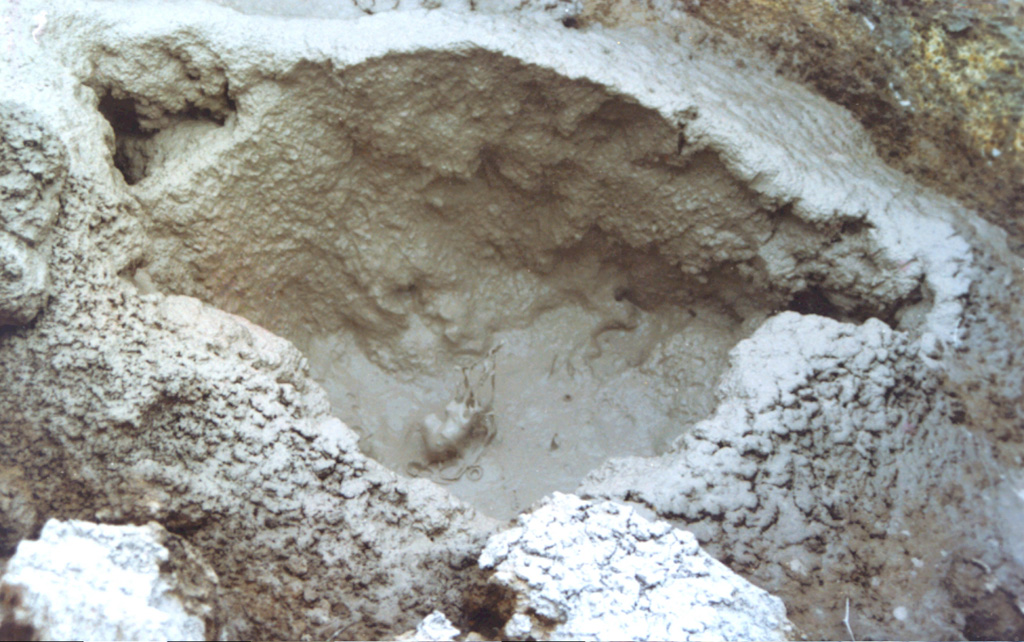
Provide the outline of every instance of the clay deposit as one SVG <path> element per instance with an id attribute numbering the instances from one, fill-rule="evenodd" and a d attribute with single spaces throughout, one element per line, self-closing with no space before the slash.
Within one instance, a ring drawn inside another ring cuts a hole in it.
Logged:
<path id="1" fill-rule="evenodd" d="M 288 3 L 247 1 L 205 3 L 23 0 L 6 6 L 0 90 L 0 457 L 0 557 L 20 555 L 52 517 L 88 530 L 142 524 L 214 576 L 201 593 L 167 608 L 210 639 L 349 639 L 452 636 L 596 638 L 613 626 L 617 637 L 1010 638 L 1024 636 L 1024 494 L 1019 461 L 999 450 L 999 433 L 1021 428 L 1018 289 L 1024 276 L 1001 231 L 883 164 L 861 126 L 843 108 L 775 75 L 769 65 L 666 4 L 637 11 L 582 5 Z M 4 612 L 4 623 L 42 631 L 59 625 L 29 612 L 43 593 Z M 620 588 L 598 593 L 563 583 L 569 575 Z M 186 572 L 165 570 L 153 586 L 191 585 Z M 669 604 L 691 604 L 693 615 L 678 619 Z"/>

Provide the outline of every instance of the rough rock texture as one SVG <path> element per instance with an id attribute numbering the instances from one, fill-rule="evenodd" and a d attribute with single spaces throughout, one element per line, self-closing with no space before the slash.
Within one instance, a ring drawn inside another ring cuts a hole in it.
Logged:
<path id="1" fill-rule="evenodd" d="M 664 522 L 649 522 L 631 508 L 607 502 L 586 502 L 575 496 L 557 493 L 517 519 L 517 526 L 490 537 L 480 559 L 480 566 L 496 570 L 492 581 L 511 589 L 516 599 L 515 610 L 504 629 L 505 639 L 600 640 L 687 640 L 702 639 L 753 640 L 785 640 L 791 631 L 782 602 L 742 579 L 702 551 L 691 533 L 676 530 Z"/>
<path id="2" fill-rule="evenodd" d="M 138 209 L 111 163 L 113 139 L 90 90 L 81 87 L 33 43 L 28 29 L 20 31 L 12 67 L 3 70 L 18 80 L 0 85 L 7 99 L 45 108 L 50 130 L 69 148 L 68 178 L 59 197 L 64 207 L 50 234 L 51 300 L 33 325 L 0 331 L 0 451 L 3 461 L 0 483 L 0 534 L 5 555 L 11 554 L 18 540 L 36 535 L 48 517 L 142 524 L 155 520 L 205 553 L 222 582 L 223 636 L 232 639 L 326 638 L 341 630 L 348 637 L 379 638 L 408 629 L 436 607 L 462 602 L 462 592 L 476 583 L 475 554 L 494 525 L 428 482 L 403 480 L 358 452 L 355 434 L 328 414 L 323 392 L 304 375 L 304 358 L 288 342 L 240 318 L 188 298 L 141 294 L 117 275 L 139 255 L 145 241 L 135 218 Z"/>
<path id="3" fill-rule="evenodd" d="M 454 627 L 443 613 L 435 611 L 422 620 L 415 630 L 398 638 L 400 640 L 413 640 L 425 642 L 446 642 L 456 639 L 461 633 L 458 629 Z"/>
<path id="4" fill-rule="evenodd" d="M 2 616 L 7 630 L 31 629 L 35 639 L 50 640 L 73 639 L 101 640 L 184 639 L 190 640 L 219 639 L 215 615 L 217 577 L 185 542 L 169 534 L 156 523 L 141 527 L 100 525 L 85 522 L 49 520 L 36 540 L 22 541 L 8 564 L 0 585 L 0 594 L 17 598 L 17 604 Z M 176 555 L 173 562 L 165 542 L 175 540 Z"/>
<path id="5" fill-rule="evenodd" d="M 39 113 L 12 102 L 0 102 L 0 201 L 4 202 L 0 214 L 0 326 L 22 324 L 32 320 L 45 303 L 48 293 L 47 260 L 47 238 L 60 209 L 58 197 L 66 179 L 68 159 L 66 149 Z"/>
<path id="6" fill-rule="evenodd" d="M 852 0 L 840 3 L 826 0 L 733 0 L 729 2 L 696 2 L 685 0 L 673 5 L 739 38 L 768 55 L 782 75 L 805 82 L 830 99 L 848 108 L 867 128 L 882 158 L 932 187 L 962 201 L 1011 233 L 1010 245 L 1019 255 L 1024 245 L 1024 96 L 1024 5 L 1018 0 L 993 2 Z M 732 52 L 727 39 L 712 33 L 706 42 L 729 56 Z M 618 17 L 599 11 L 595 19 L 613 23 Z M 599 6 L 617 3 L 598 0 L 585 4 Z"/>
<path id="7" fill-rule="evenodd" d="M 272 22 L 211 9 L 207 22 L 154 6 L 114 13 L 86 2 L 65 16 L 52 9 L 45 41 L 72 74 L 93 92 L 114 133 L 113 161 L 127 183 L 150 244 L 122 273 L 142 289 L 195 296 L 285 336 L 312 358 L 311 372 L 328 390 L 333 411 L 361 432 L 362 446 L 399 471 L 417 461 L 409 446 L 415 422 L 445 406 L 438 376 L 503 340 L 498 334 L 536 326 L 540 317 L 573 301 L 598 319 L 570 340 L 565 335 L 590 319 L 562 322 L 558 339 L 600 356 L 606 339 L 637 327 L 638 308 L 669 323 L 713 309 L 724 317 L 705 344 L 733 343 L 771 313 L 785 307 L 854 319 L 878 316 L 894 324 L 915 304 L 927 299 L 931 316 L 943 327 L 955 324 L 967 248 L 940 219 L 954 209 L 879 163 L 868 141 L 845 112 L 753 66 L 739 70 L 677 33 L 652 40 L 645 31 L 568 30 L 551 15 L 392 11 L 357 20 Z M 601 438 L 583 435 L 600 417 L 581 425 L 556 415 L 565 395 L 592 407 L 570 375 L 537 391 L 503 390 L 495 404 L 498 441 L 516 429 L 534 450 L 516 460 L 482 460 L 482 482 L 457 489 L 506 518 L 543 493 L 536 488 L 514 488 L 517 470 L 545 456 L 548 471 L 570 470 L 550 486 L 567 490 L 605 454 Z M 699 421 L 705 399 L 683 399 L 653 419 L 635 417 L 631 408 L 677 395 L 667 385 L 649 402 L 636 378 L 629 393 L 602 409 L 605 435 L 660 422 L 656 435 L 639 437 L 653 455 L 675 434 L 672 420 Z M 534 381 L 569 360 L 548 339 L 526 347 L 527 358 L 506 350 L 498 379 Z M 547 445 L 558 438 L 580 468 L 549 459 Z M 554 431 L 519 408 L 533 408 L 560 426 Z M 646 359 L 646 345 L 622 360 L 628 365 Z M 712 364 L 696 377 L 710 381 L 720 373 Z M 515 497 L 502 503 L 488 498 L 503 492 Z M 706 361 L 720 364 L 727 345 Z M 431 378 L 402 388 L 391 382 Z M 376 394 L 393 399 L 382 412 Z M 699 368 L 697 356 L 681 370 Z"/>
<path id="8" fill-rule="evenodd" d="M 579 299 L 613 332 L 632 333 L 626 308 L 717 309 L 737 337 L 769 322 L 735 351 L 718 410 L 661 458 L 611 463 L 584 485 L 589 493 L 640 502 L 695 532 L 712 554 L 789 602 L 790 617 L 811 638 L 840 638 L 846 597 L 855 633 L 883 637 L 1021 637 L 1021 497 L 1012 466 L 1020 466 L 1020 304 L 1005 295 L 1022 277 L 1002 238 L 963 209 L 884 165 L 851 115 L 747 57 L 742 67 L 700 38 L 708 30 L 680 14 L 672 25 L 603 27 L 576 9 L 405 6 L 379 14 L 357 3 L 343 15 L 281 20 L 278 2 L 225 2 L 255 16 L 208 4 L 20 0 L 3 6 L 0 128 L 4 270 L 0 278 L 0 529 L 0 555 L 7 556 L 51 517 L 131 524 L 158 523 L 202 552 L 220 579 L 221 637 L 261 639 L 385 638 L 410 629 L 437 609 L 462 630 L 498 637 L 513 616 L 477 558 L 498 525 L 428 481 L 404 479 L 364 454 L 308 368 L 321 334 L 345 330 L 358 338 L 346 352 L 364 354 L 395 380 L 413 369 L 448 368 L 453 355 L 485 352 L 498 331 L 521 330 L 539 310 Z M 665 341 L 620 367 L 644 374 L 691 368 L 685 341 Z M 588 283 L 602 266 L 621 271 L 612 279 L 560 289 L 551 277 L 563 270 Z M 993 456 L 991 437 L 1017 448 Z M 382 393 L 371 401 L 386 406 L 401 397 Z"/>
<path id="9" fill-rule="evenodd" d="M 425 482 L 403 482 L 355 450 L 355 436 L 340 421 L 324 416 L 324 400 L 301 375 L 301 356 L 285 342 L 256 327 L 187 298 L 136 299 L 132 315 L 121 315 L 109 299 L 96 301 L 79 293 L 74 302 L 89 310 L 68 320 L 107 326 L 87 353 L 79 345 L 61 350 L 59 328 L 48 353 L 64 374 L 65 396 L 45 401 L 45 393 L 4 409 L 3 445 L 9 471 L 17 471 L 21 487 L 31 487 L 38 513 L 121 521 L 158 521 L 207 552 L 224 585 L 225 634 L 233 638 L 274 638 L 307 635 L 324 638 L 347 625 L 349 634 L 371 637 L 413 620 L 418 609 L 429 610 L 443 593 L 460 591 L 459 568 L 471 563 L 474 543 L 487 526 L 472 511 Z M 30 354 L 12 355 L 10 363 L 23 364 L 15 377 L 54 376 Z M 109 391 L 93 406 L 75 406 L 75 385 L 98 392 L 97 381 L 105 381 Z M 135 353 L 99 341 L 103 334 L 135 332 Z M 60 431 L 41 434 L 26 429 L 42 416 L 61 416 Z M 409 575 L 428 572 L 435 581 L 427 588 L 416 585 Z M 60 470 L 60 484 L 53 484 L 53 470 Z"/>
<path id="10" fill-rule="evenodd" d="M 840 637 L 847 598 L 854 603 L 853 629 L 861 636 L 901 638 L 919 636 L 945 638 L 970 633 L 972 620 L 1000 611 L 1006 596 L 1020 595 L 1024 585 L 1016 534 L 1022 521 L 1015 486 L 1004 480 L 986 442 L 965 429 L 957 401 L 939 390 L 939 376 L 926 366 L 906 337 L 873 319 L 857 327 L 820 317 L 785 313 L 771 319 L 732 351 L 730 369 L 720 386 L 721 403 L 713 416 L 682 436 L 673 452 L 656 459 L 618 459 L 595 472 L 580 486 L 582 495 L 637 501 L 663 517 L 694 531 L 712 554 L 768 590 L 801 604 L 792 615 L 798 624 L 832 638 Z M 992 589 L 984 599 L 962 601 L 954 576 L 971 563 L 988 570 L 1005 595 Z M 1023 615 L 1012 608 L 995 616 L 990 624 L 1000 636 L 1017 637 L 1024 629 Z M 973 501 L 960 502 L 966 486 L 978 494 Z M 857 596 L 866 589 L 874 598 L 866 605 Z M 987 525 L 983 533 L 954 524 Z"/>

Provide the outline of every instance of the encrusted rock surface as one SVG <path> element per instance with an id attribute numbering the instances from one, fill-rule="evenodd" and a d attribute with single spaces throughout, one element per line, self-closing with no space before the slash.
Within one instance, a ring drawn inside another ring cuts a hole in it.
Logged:
<path id="1" fill-rule="evenodd" d="M 32 639 L 50 640 L 73 639 L 109 640 L 178 639 L 187 640 L 218 639 L 216 576 L 188 544 L 153 523 L 142 527 L 103 525 L 77 521 L 61 522 L 51 519 L 43 528 L 38 540 L 24 540 L 8 563 L 0 587 L 8 611 L 1 614 L 0 630 L 31 632 Z M 167 548 L 168 540 L 173 540 L 174 560 Z"/>
<path id="2" fill-rule="evenodd" d="M 223 639 L 387 638 L 411 630 L 436 611 L 469 636 L 594 635 L 596 622 L 645 627 L 654 636 L 762 637 L 784 632 L 784 615 L 767 595 L 703 610 L 698 623 L 625 598 L 640 580 L 567 542 L 590 541 L 619 561 L 667 571 L 652 597 L 693 588 L 662 562 L 677 554 L 731 592 L 751 588 L 698 551 L 693 538 L 637 517 L 631 508 L 556 496 L 508 530 L 431 481 L 403 477 L 362 452 L 359 433 L 337 418 L 339 402 L 313 378 L 355 354 L 374 365 L 375 380 L 353 366 L 349 378 L 391 382 L 458 365 L 570 303 L 583 311 L 518 349 L 545 367 L 529 376 L 567 409 L 599 357 L 656 393 L 619 406 L 629 436 L 643 405 L 722 372 L 713 366 L 736 340 L 713 414 L 692 426 L 678 415 L 675 447 L 657 456 L 611 461 L 587 479 L 579 493 L 631 502 L 694 534 L 709 554 L 786 602 L 790 620 L 811 639 L 848 637 L 842 621 L 848 599 L 854 633 L 887 638 L 1022 637 L 1022 524 L 1020 303 L 1011 295 L 1024 278 L 1005 236 L 955 202 L 919 186 L 878 159 L 867 133 L 850 114 L 749 57 L 669 5 L 630 18 L 620 5 L 445 4 L 308 3 L 302 17 L 278 2 L 144 3 L 24 0 L 1 7 L 0 127 L 0 557 L 7 558 L 51 518 L 138 525 L 156 522 L 204 557 L 220 579 L 215 597 L 205 596 Z M 536 420 L 545 431 L 539 450 L 581 459 L 616 454 L 571 441 L 573 410 Z M 563 583 L 570 574 L 614 581 L 621 591 L 586 603 Z M 412 386 L 364 400 L 383 409 L 427 395 Z M 703 316 L 704 337 L 675 333 L 669 319 Z M 528 441 L 514 426 L 500 429 L 494 448 L 515 449 Z M 514 475 L 538 478 L 543 462 L 531 451 Z M 549 570 L 567 568 L 565 578 L 523 571 L 532 555 Z M 611 336 L 644 339 L 622 359 Z M 578 318 L 595 325 L 564 347 Z M 773 622 L 762 632 L 749 623 L 769 611 Z M 318 349 L 340 331 L 352 341 Z M 511 394 L 500 408 L 532 405 Z M 26 603 L 11 595 L 4 611 Z"/>
<path id="3" fill-rule="evenodd" d="M 515 608 L 504 629 L 505 639 L 602 640 L 693 640 L 714 639 L 737 640 L 785 640 L 793 633 L 781 601 L 746 581 L 702 551 L 692 533 L 680 531 L 663 522 L 649 522 L 632 508 L 608 502 L 584 501 L 575 496 L 557 493 L 517 519 L 516 526 L 491 537 L 479 560 L 481 567 L 495 569 L 492 580 L 514 592 Z"/>
<path id="4" fill-rule="evenodd" d="M 932 187 L 962 201 L 1011 232 L 1011 245 L 1019 255 L 1024 245 L 1024 72 L 1024 5 L 1018 0 L 1001 0 L 997 2 L 850 0 L 839 2 L 824 0 L 735 0 L 728 2 L 697 2 L 686 0 L 673 5 L 742 40 L 765 54 L 785 77 L 800 80 L 851 111 L 869 131 L 882 158 Z M 711 35 L 707 44 L 731 55 L 727 39 Z"/>
<path id="5" fill-rule="evenodd" d="M 67 152 L 57 135 L 50 131 L 43 115 L 18 103 L 5 101 L 0 103 L 0 197 L 4 205 L 0 212 L 0 326 L 23 324 L 32 320 L 45 303 L 48 295 L 47 239 L 60 207 L 58 196 L 63 188 L 67 173 Z"/>
<path id="6" fill-rule="evenodd" d="M 875 319 L 856 327 L 820 317 L 785 313 L 771 319 L 732 351 L 729 370 L 720 386 L 721 402 L 713 417 L 694 426 L 676 443 L 674 451 L 658 458 L 615 459 L 588 477 L 580 488 L 582 495 L 636 501 L 684 528 L 692 529 L 711 553 L 763 587 L 802 606 L 792 608 L 798 621 L 818 620 L 827 637 L 841 637 L 847 598 L 853 600 L 855 629 L 860 635 L 905 638 L 926 630 L 935 637 L 956 637 L 970 619 L 985 616 L 978 604 L 961 600 L 952 577 L 977 559 L 992 570 L 991 579 L 1013 596 L 1024 590 L 1015 533 L 1021 524 L 1016 483 L 1006 481 L 986 443 L 964 428 L 958 400 L 941 390 L 936 371 L 926 366 L 914 344 Z M 1009 637 L 1021 624 L 1021 615 L 1012 611 L 991 616 Z M 964 487 L 974 488 L 975 499 L 950 512 L 950 502 L 962 496 Z M 950 522 L 987 525 L 984 532 L 970 536 Z M 859 588 L 868 588 L 876 598 L 866 605 L 858 598 Z M 941 626 L 932 618 L 935 610 L 953 615 Z M 892 608 L 903 606 L 903 618 L 893 617 Z"/>

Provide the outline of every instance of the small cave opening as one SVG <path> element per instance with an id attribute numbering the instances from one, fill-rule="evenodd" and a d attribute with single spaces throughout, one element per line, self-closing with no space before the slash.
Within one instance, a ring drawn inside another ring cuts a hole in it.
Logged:
<path id="1" fill-rule="evenodd" d="M 119 170 L 127 184 L 134 185 L 145 176 L 145 165 L 144 158 L 140 158 L 137 152 L 139 143 L 151 139 L 155 132 L 145 130 L 141 124 L 135 100 L 127 96 L 119 98 L 108 92 L 100 98 L 98 109 L 111 126 L 114 134 L 115 146 L 113 161 L 115 168 Z"/>
<path id="2" fill-rule="evenodd" d="M 111 125 L 116 135 L 141 135 L 145 133 L 140 122 L 135 101 L 128 97 L 117 98 L 108 92 L 100 100 L 98 107 L 99 111 Z"/>
<path id="3" fill-rule="evenodd" d="M 1013 640 L 1024 639 L 1024 617 L 1014 596 L 1004 589 L 986 593 L 974 603 L 966 614 L 962 633 L 966 640 L 977 641 L 998 639 Z"/>
<path id="4" fill-rule="evenodd" d="M 100 97 L 97 109 L 110 125 L 114 135 L 113 163 L 128 185 L 136 185 L 167 162 L 168 158 L 179 145 L 167 142 L 178 132 L 186 132 L 186 136 L 192 135 L 189 130 L 203 132 L 211 128 L 224 127 L 236 109 L 234 101 L 226 93 L 221 100 L 224 106 L 216 108 L 202 107 L 187 101 L 185 108 L 175 111 L 165 110 L 157 106 L 143 107 L 150 103 L 142 98 L 107 88 L 99 91 Z"/>
<path id="5" fill-rule="evenodd" d="M 839 320 L 847 320 L 847 314 L 831 301 L 821 287 L 811 286 L 794 294 L 790 300 L 787 309 L 801 314 L 825 316 Z"/>
<path id="6" fill-rule="evenodd" d="M 807 315 L 818 315 L 849 323 L 860 324 L 870 318 L 879 319 L 891 327 L 908 327 L 920 322 L 922 302 L 925 308 L 929 307 L 930 302 L 923 292 L 923 288 L 920 284 L 912 290 L 901 300 L 884 305 L 866 303 L 859 301 L 850 308 L 834 302 L 835 296 L 819 285 L 812 285 L 791 295 L 785 309 Z"/>

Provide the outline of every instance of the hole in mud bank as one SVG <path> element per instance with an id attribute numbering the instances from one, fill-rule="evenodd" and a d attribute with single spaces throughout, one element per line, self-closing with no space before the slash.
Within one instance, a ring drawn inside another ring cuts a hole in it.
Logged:
<path id="1" fill-rule="evenodd" d="M 828 297 L 818 288 L 812 287 L 795 294 L 789 304 L 788 309 L 802 314 L 812 314 L 831 317 L 838 317 L 842 316 L 841 310 L 828 299 Z"/>
<path id="2" fill-rule="evenodd" d="M 135 101 L 129 98 L 115 98 L 108 93 L 101 98 L 98 109 L 111 126 L 114 132 L 115 140 L 114 167 L 120 171 L 127 184 L 134 185 L 144 176 L 145 170 L 144 156 L 134 153 L 132 148 L 140 142 L 148 140 L 153 134 L 143 131 L 135 106 Z"/>
<path id="3" fill-rule="evenodd" d="M 164 112 L 162 107 L 154 106 L 144 107 L 139 98 L 107 89 L 100 92 L 98 110 L 111 126 L 114 134 L 114 147 L 113 163 L 128 185 L 134 185 L 140 182 L 155 168 L 167 162 L 169 154 L 178 153 L 159 141 L 161 133 L 174 128 L 192 133 L 192 147 L 199 143 L 198 139 L 211 128 L 223 127 L 235 109 L 234 102 L 225 96 L 223 108 L 213 109 L 188 103 L 182 110 L 175 112 Z M 180 134 L 174 138 L 179 140 L 183 138 Z"/>
<path id="4" fill-rule="evenodd" d="M 812 286 L 794 293 L 785 309 L 802 314 L 825 316 L 839 321 L 860 324 L 870 318 L 877 318 L 892 327 L 899 326 L 904 316 L 911 312 L 913 305 L 924 301 L 920 289 L 914 291 L 897 307 L 880 309 L 876 307 L 855 304 L 845 306 L 835 303 L 829 293 L 818 287 Z M 924 305 L 925 310 L 930 306 Z"/>
<path id="5" fill-rule="evenodd" d="M 794 284 L 824 273 L 819 292 L 798 296 L 794 306 L 814 309 L 844 286 L 826 271 L 842 253 L 871 256 L 870 238 L 861 226 L 838 223 L 825 230 L 780 214 L 731 174 L 717 154 L 693 144 L 680 151 L 677 127 L 661 115 L 594 83 L 570 80 L 490 51 L 389 55 L 340 71 L 329 65 L 303 64 L 272 82 L 274 103 L 246 102 L 247 124 L 222 136 L 218 152 L 180 156 L 192 134 L 186 127 L 163 130 L 141 148 L 151 159 L 176 153 L 188 163 L 146 163 L 146 181 L 133 190 L 144 207 L 153 249 L 146 271 L 162 290 L 196 296 L 290 338 L 307 355 L 312 376 L 326 389 L 335 414 L 360 433 L 364 450 L 400 473 L 431 478 L 495 517 L 511 517 L 553 490 L 573 491 L 582 477 L 610 456 L 661 454 L 693 423 L 709 415 L 728 350 L 793 297 Z M 860 258 L 844 263 L 849 284 L 878 284 L 884 266 Z M 851 290 L 842 301 L 846 309 L 881 310 L 888 304 L 859 304 L 861 295 Z M 130 109 L 117 103 L 124 125 L 124 138 L 134 136 Z M 839 316 L 834 302 L 820 311 Z"/>
<path id="6" fill-rule="evenodd" d="M 1021 611 L 1020 601 L 1014 592 L 998 586 L 992 581 L 991 574 L 973 560 L 962 560 L 953 566 L 949 575 L 943 579 L 943 584 L 949 590 L 955 605 L 963 610 L 962 634 L 966 640 L 1024 640 L 1024 616 Z"/>
<path id="7" fill-rule="evenodd" d="M 966 639 L 972 641 L 979 641 L 1000 639 L 1009 640 L 1017 640 L 1024 639 L 1024 619 L 1021 615 L 1020 608 L 1014 600 L 1006 596 L 999 596 L 999 599 L 993 597 L 989 599 L 990 604 L 969 612 L 965 618 L 963 634 Z"/>

